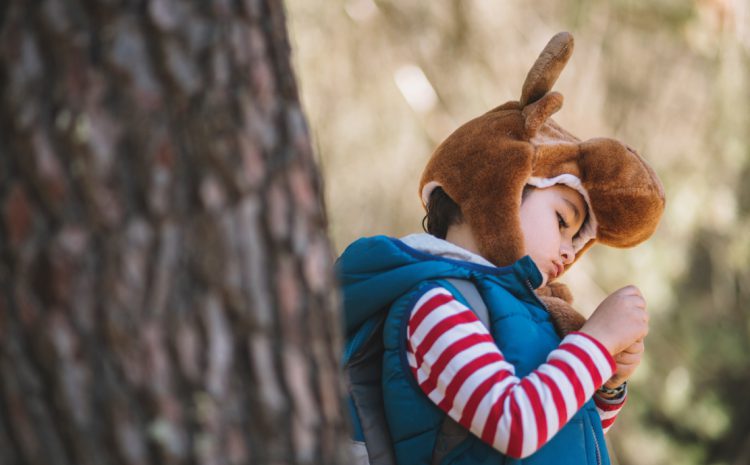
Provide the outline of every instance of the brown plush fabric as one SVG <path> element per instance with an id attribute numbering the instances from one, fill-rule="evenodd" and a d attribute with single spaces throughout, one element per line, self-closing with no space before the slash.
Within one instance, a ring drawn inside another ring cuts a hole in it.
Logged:
<path id="1" fill-rule="evenodd" d="M 572 307 L 573 297 L 568 288 L 564 284 L 553 282 L 544 287 L 537 290 L 537 294 L 544 304 L 550 315 L 558 335 L 562 338 L 571 332 L 578 331 L 583 326 L 586 321 L 585 317 Z"/>
<path id="2" fill-rule="evenodd" d="M 573 37 L 565 32 L 553 37 L 530 70 L 523 86 L 521 100 L 508 102 L 464 124 L 439 145 L 426 166 L 420 184 L 423 203 L 428 198 L 430 189 L 439 184 L 460 207 L 465 219 L 474 231 L 481 254 L 499 267 L 513 263 L 525 254 L 519 214 L 522 190 L 531 177 L 552 178 L 565 173 L 577 176 L 588 193 L 598 226 L 595 239 L 586 244 L 576 255 L 576 260 L 596 241 L 615 247 L 630 247 L 648 238 L 656 228 L 664 208 L 664 194 L 662 186 L 654 172 L 634 150 L 614 139 L 600 138 L 581 141 L 554 122 L 550 117 L 562 107 L 563 96 L 550 90 L 573 52 Z"/>

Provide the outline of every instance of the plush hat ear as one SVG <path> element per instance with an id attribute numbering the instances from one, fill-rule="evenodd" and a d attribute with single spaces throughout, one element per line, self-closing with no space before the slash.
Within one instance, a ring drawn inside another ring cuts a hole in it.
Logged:
<path id="1" fill-rule="evenodd" d="M 592 207 L 598 223 L 596 240 L 603 244 L 621 248 L 634 246 L 650 237 L 658 225 L 665 206 L 665 197 L 663 185 L 654 171 L 637 152 L 617 140 L 605 138 L 596 138 L 581 143 L 579 165 L 583 176 L 581 180 L 590 197 Z"/>
<path id="2" fill-rule="evenodd" d="M 574 43 L 572 35 L 567 32 L 562 32 L 557 34 L 550 40 L 541 53 L 530 70 L 523 85 L 522 94 L 520 101 L 521 106 L 523 107 L 538 100 L 550 91 L 573 52 L 573 47 Z"/>
<path id="3" fill-rule="evenodd" d="M 529 140 L 534 136 L 542 125 L 547 121 L 549 117 L 560 109 L 563 103 L 563 96 L 557 92 L 549 92 L 538 100 L 524 107 L 522 113 L 525 121 L 524 126 L 526 132 L 526 136 Z"/>

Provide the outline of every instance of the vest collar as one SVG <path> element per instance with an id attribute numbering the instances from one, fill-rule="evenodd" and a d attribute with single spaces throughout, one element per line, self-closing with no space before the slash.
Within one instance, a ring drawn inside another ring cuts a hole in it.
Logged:
<path id="1" fill-rule="evenodd" d="M 394 239 L 395 243 L 404 250 L 422 259 L 439 259 L 448 261 L 460 266 L 466 267 L 493 275 L 512 275 L 525 285 L 529 284 L 533 290 L 541 285 L 543 278 L 538 268 L 530 257 L 526 255 L 511 265 L 503 267 L 497 267 L 483 257 L 449 242 L 426 233 L 418 233 L 409 235 L 399 239 Z"/>

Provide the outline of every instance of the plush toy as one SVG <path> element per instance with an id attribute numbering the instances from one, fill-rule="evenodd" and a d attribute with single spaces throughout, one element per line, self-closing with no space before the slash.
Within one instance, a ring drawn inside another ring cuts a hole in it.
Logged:
<path id="1" fill-rule="evenodd" d="M 647 239 L 655 230 L 664 209 L 665 199 L 662 184 L 650 166 L 630 147 L 614 139 L 598 138 L 582 141 L 554 122 L 550 117 L 562 107 L 563 96 L 550 90 L 573 52 L 573 37 L 564 31 L 553 37 L 542 52 L 527 75 L 519 101 L 510 101 L 464 124 L 439 145 L 428 162 L 420 182 L 421 199 L 425 207 L 432 191 L 439 186 L 460 206 L 464 219 L 473 230 L 480 254 L 498 266 L 510 265 L 525 254 L 520 222 L 521 195 L 525 186 L 548 187 L 555 184 L 564 184 L 580 192 L 588 205 L 588 216 L 574 245 L 577 259 L 596 242 L 615 247 L 631 247 Z M 545 302 L 561 334 L 580 328 L 584 320 L 570 305 L 573 297 L 563 284 L 553 283 L 537 291 Z"/>

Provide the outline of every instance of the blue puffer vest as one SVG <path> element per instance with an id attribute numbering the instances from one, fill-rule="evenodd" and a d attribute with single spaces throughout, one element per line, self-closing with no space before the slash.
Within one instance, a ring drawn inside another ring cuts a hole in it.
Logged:
<path id="1" fill-rule="evenodd" d="M 434 256 L 412 249 L 396 239 L 378 236 L 357 241 L 344 252 L 338 263 L 343 289 L 346 328 L 350 340 L 364 337 L 361 332 L 366 331 L 367 321 L 379 312 L 388 311 L 383 334 L 385 350 L 382 377 L 385 408 L 397 462 L 404 465 L 430 465 L 437 436 L 445 416 L 418 387 L 408 367 L 405 344 L 409 312 L 419 298 L 432 287 L 441 286 L 451 290 L 463 303 L 468 304 L 445 278 L 469 279 L 474 283 L 487 306 L 490 318 L 490 332 L 506 359 L 515 366 L 517 376 L 524 377 L 545 361 L 548 355 L 560 342 L 548 314 L 532 290 L 541 284 L 541 274 L 528 256 L 509 267 L 496 268 Z M 567 425 L 537 452 L 522 460 L 513 459 L 500 453 L 471 434 L 443 459 L 443 464 L 574 464 L 609 465 L 601 424 L 593 402 L 589 400 Z"/>

